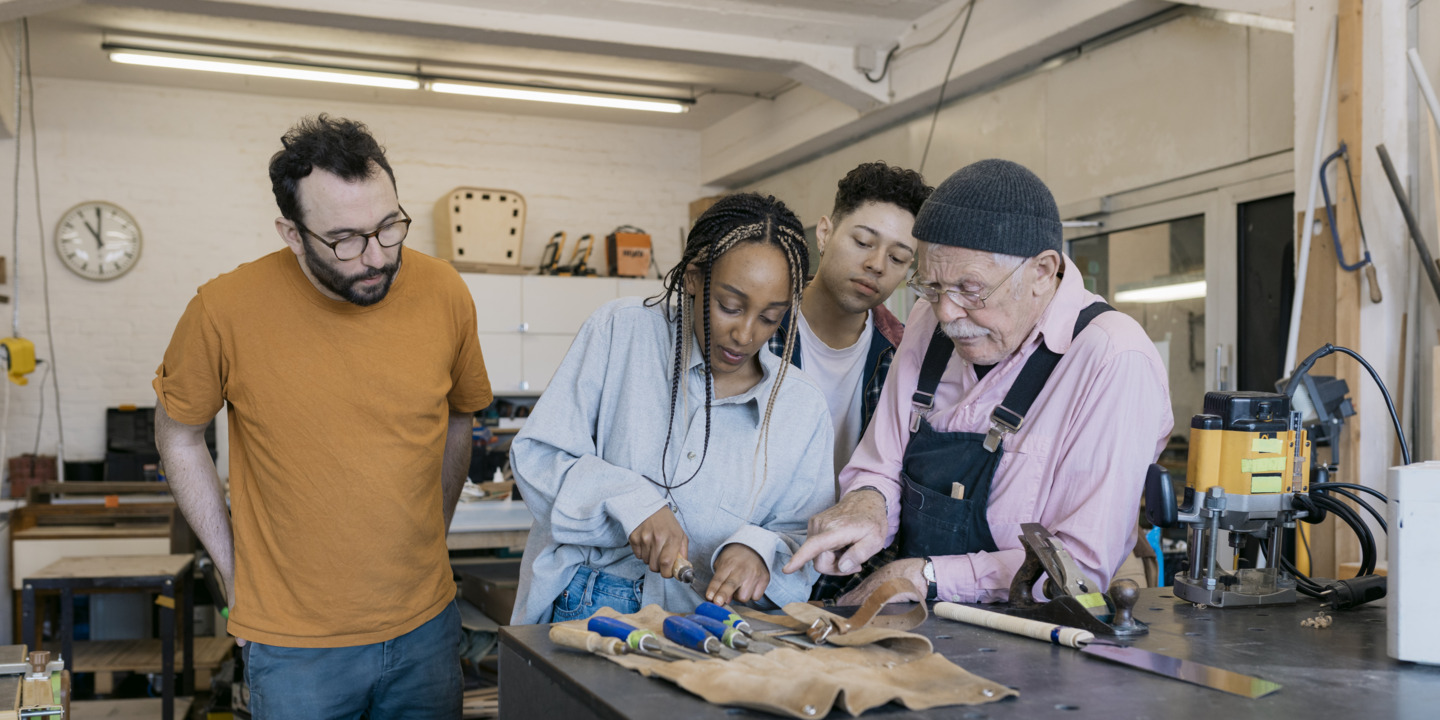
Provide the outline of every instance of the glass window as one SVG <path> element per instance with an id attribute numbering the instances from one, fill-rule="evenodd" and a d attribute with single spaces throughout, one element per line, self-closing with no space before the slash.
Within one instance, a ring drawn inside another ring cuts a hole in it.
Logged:
<path id="1" fill-rule="evenodd" d="M 1153 225 L 1079 239 L 1069 243 L 1069 254 L 1077 266 L 1087 289 L 1106 298 L 1116 309 L 1134 318 L 1147 332 L 1167 370 L 1174 422 L 1170 441 L 1160 460 L 1176 481 L 1183 482 L 1188 458 L 1188 430 L 1191 417 L 1201 412 L 1205 390 L 1205 298 L 1204 216 L 1198 215 Z"/>

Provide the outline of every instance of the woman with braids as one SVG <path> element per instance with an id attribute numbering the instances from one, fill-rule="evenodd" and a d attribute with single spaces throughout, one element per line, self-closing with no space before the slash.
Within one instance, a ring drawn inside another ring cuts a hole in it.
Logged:
<path id="1" fill-rule="evenodd" d="M 585 618 L 604 605 L 626 614 L 653 603 L 673 612 L 689 612 L 701 601 L 753 603 L 762 606 L 807 600 L 816 575 L 811 568 L 791 576 L 779 572 L 804 539 L 808 518 L 833 504 L 832 429 L 822 391 L 764 347 L 785 313 L 799 301 L 807 273 L 807 252 L 801 224 L 780 201 L 751 193 L 724 197 L 695 222 L 680 262 L 668 274 L 661 297 L 617 299 L 598 310 L 585 324 L 511 448 L 513 474 L 535 518 L 525 552 L 512 624 L 527 624 Z M 693 562 L 696 578 L 690 586 L 673 577 L 677 557 Z"/>

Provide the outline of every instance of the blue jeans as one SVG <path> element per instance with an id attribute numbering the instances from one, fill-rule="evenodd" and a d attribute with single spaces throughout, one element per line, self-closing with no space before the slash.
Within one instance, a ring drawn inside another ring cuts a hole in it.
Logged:
<path id="1" fill-rule="evenodd" d="M 610 607 L 622 614 L 631 614 L 639 611 L 644 578 L 630 580 L 583 565 L 576 573 L 569 585 L 553 602 L 551 622 L 561 622 L 589 617 L 601 606 Z"/>
<path id="2" fill-rule="evenodd" d="M 460 720 L 462 713 L 462 679 L 459 656 L 460 615 L 454 600 L 441 613 L 418 628 L 392 640 L 368 645 L 332 648 L 289 648 L 250 642 L 243 648 L 246 681 L 250 689 L 250 710 L 255 720 L 311 720 L 428 718 Z"/>

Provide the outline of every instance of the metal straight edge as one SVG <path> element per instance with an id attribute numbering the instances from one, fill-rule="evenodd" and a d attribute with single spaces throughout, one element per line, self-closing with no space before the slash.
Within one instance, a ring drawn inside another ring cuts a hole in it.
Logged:
<path id="1" fill-rule="evenodd" d="M 1279 690 L 1281 686 L 1274 682 L 1190 661 L 1172 657 L 1137 648 L 1091 643 L 1082 648 L 1080 652 L 1181 681 L 1252 699 L 1259 698 Z"/>

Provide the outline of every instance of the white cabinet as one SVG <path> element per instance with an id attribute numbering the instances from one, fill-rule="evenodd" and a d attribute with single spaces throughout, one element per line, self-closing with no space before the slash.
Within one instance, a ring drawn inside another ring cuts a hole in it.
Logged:
<path id="1" fill-rule="evenodd" d="M 642 297 L 648 299 L 662 293 L 664 288 L 663 281 L 659 279 L 631 279 L 626 278 L 618 280 L 618 297 Z"/>
<path id="2" fill-rule="evenodd" d="M 588 278 L 461 273 L 475 300 L 480 344 L 493 391 L 496 396 L 539 395 L 564 359 L 583 322 L 601 306 L 619 297 L 652 297 L 663 289 L 662 281 L 655 279 Z"/>
<path id="3" fill-rule="evenodd" d="M 619 297 L 617 280 L 612 278 L 591 278 L 536 276 L 522 278 L 521 305 L 524 321 L 528 326 L 525 332 L 574 334 L 588 317 L 602 305 Z"/>
<path id="4" fill-rule="evenodd" d="M 478 331 L 482 334 L 489 333 L 513 333 L 519 330 L 522 319 L 521 307 L 518 301 L 524 276 L 471 273 L 461 273 L 461 277 L 469 288 L 477 308 Z"/>
<path id="5" fill-rule="evenodd" d="M 520 390 L 525 380 L 522 359 L 522 335 L 513 329 L 507 333 L 479 332 L 479 341 L 488 377 L 494 394 L 498 396 Z M 477 310 L 481 307 L 477 301 Z"/>

